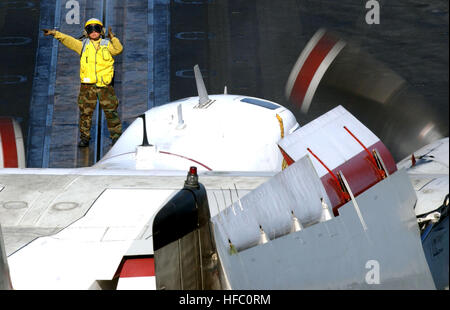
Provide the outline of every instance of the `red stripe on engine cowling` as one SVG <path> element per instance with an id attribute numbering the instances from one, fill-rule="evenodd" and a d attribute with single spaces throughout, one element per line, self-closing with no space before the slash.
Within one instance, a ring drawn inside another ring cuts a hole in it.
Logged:
<path id="1" fill-rule="evenodd" d="M 325 33 L 312 50 L 309 55 L 298 74 L 291 92 L 290 96 L 290 100 L 301 107 L 302 104 L 310 84 L 316 72 L 320 65 L 331 50 L 336 44 L 339 40 L 333 37 L 327 33 Z"/>
<path id="2" fill-rule="evenodd" d="M 2 145 L 4 168 L 18 168 L 18 158 L 16 142 L 14 127 L 12 120 L 8 118 L 0 118 L 0 133 L 1 137 Z"/>
<path id="3" fill-rule="evenodd" d="M 133 277 L 146 277 L 155 276 L 155 271 L 154 258 L 127 258 L 122 264 L 118 272 L 120 278 Z"/>
<path id="4" fill-rule="evenodd" d="M 332 172 L 336 174 L 341 170 L 345 177 L 355 197 L 368 189 L 380 181 L 380 176 L 373 164 L 373 159 L 371 159 L 365 150 L 363 150 L 352 158 L 336 168 L 332 169 Z M 338 208 L 345 204 L 345 201 L 342 201 L 341 189 L 337 185 L 332 176 L 329 173 L 321 177 L 321 179 L 331 203 L 334 215 L 338 216 Z M 398 170 L 393 158 L 386 146 L 380 141 L 367 148 L 371 150 L 376 148 L 383 161 L 390 175 L 391 174 Z"/>

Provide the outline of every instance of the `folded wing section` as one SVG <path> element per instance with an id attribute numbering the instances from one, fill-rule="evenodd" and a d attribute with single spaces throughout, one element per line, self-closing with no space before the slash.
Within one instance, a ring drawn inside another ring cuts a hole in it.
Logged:
<path id="1" fill-rule="evenodd" d="M 324 188 L 309 158 L 304 157 L 293 165 L 279 173 L 212 218 L 214 225 L 219 233 L 216 237 L 216 241 L 226 246 L 230 242 L 230 247 L 238 251 L 244 250 L 299 230 L 303 227 L 309 226 L 330 218 L 324 218 L 324 213 L 329 214 L 327 205 L 330 203 Z"/>
<path id="2" fill-rule="evenodd" d="M 378 137 L 341 106 L 339 106 L 297 130 L 280 141 L 278 145 L 287 163 L 291 164 L 304 156 L 309 155 L 330 199 L 334 214 L 338 215 L 337 209 L 349 199 L 348 190 L 342 180 L 342 174 L 348 182 L 350 189 L 355 196 L 363 192 L 390 174 L 397 170 L 395 162 L 389 151 Z"/>

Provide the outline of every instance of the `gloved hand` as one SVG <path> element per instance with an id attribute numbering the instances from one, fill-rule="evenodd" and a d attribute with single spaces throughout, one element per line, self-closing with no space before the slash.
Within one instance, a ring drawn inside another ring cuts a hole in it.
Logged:
<path id="1" fill-rule="evenodd" d="M 108 27 L 108 37 L 111 41 L 115 36 L 116 35 L 112 32 L 112 28 L 110 27 Z"/>
<path id="2" fill-rule="evenodd" d="M 49 36 L 50 35 L 54 36 L 56 34 L 56 30 L 54 29 L 42 29 L 42 32 L 43 30 L 45 36 Z"/>

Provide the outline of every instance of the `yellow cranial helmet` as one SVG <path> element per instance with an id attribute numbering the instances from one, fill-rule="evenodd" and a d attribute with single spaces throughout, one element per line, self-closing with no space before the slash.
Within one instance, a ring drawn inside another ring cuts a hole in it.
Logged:
<path id="1" fill-rule="evenodd" d="M 84 27 L 86 28 L 88 25 L 93 24 L 98 24 L 102 26 L 103 28 L 103 24 L 99 19 L 93 18 L 89 19 L 85 24 Z"/>

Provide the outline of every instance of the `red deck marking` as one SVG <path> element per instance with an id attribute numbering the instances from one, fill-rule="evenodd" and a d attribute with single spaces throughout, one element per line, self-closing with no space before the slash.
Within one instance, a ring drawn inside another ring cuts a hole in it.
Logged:
<path id="1" fill-rule="evenodd" d="M 2 145 L 4 168 L 18 168 L 18 158 L 15 134 L 13 123 L 11 119 L 7 118 L 0 118 L 0 132 Z"/>
<path id="2" fill-rule="evenodd" d="M 299 109 L 303 103 L 304 98 L 315 74 L 320 65 L 331 50 L 336 44 L 339 40 L 333 37 L 327 33 L 325 33 L 312 50 L 308 56 L 299 73 L 296 79 L 290 95 L 290 100 L 299 105 Z"/>

